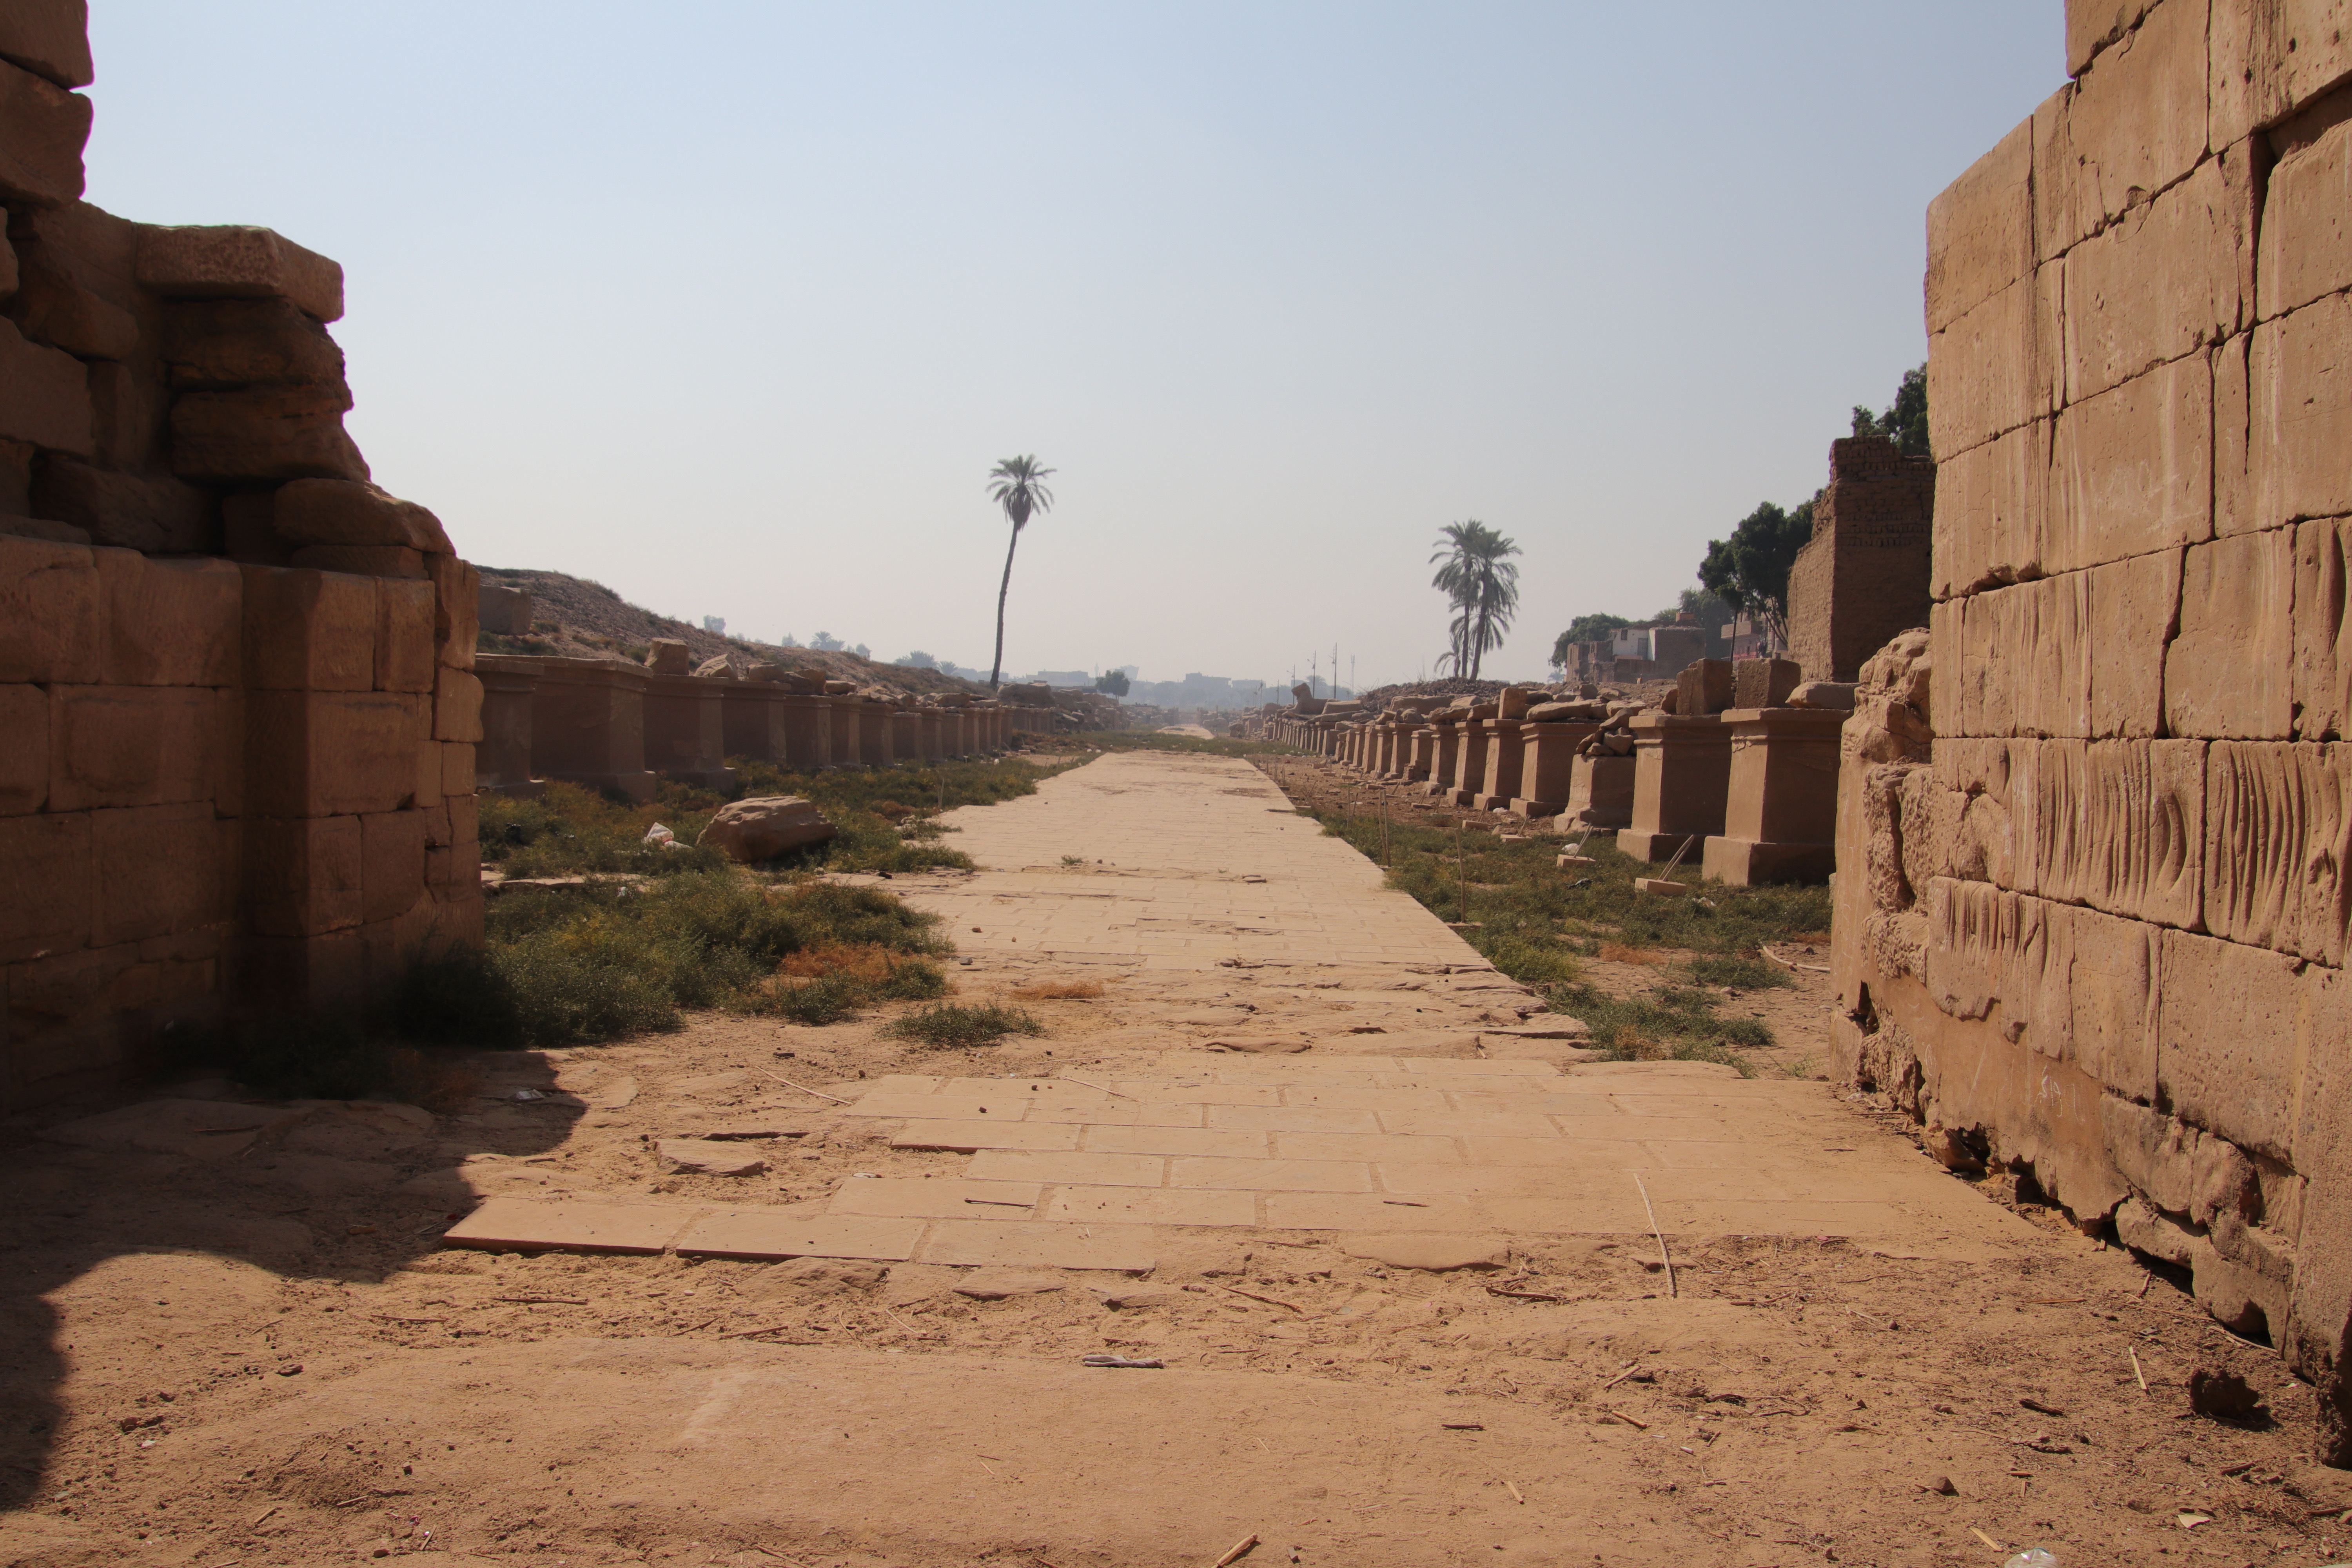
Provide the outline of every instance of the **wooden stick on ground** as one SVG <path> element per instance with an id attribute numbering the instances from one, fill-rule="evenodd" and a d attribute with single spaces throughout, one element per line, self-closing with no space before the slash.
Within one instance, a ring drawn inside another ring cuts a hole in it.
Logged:
<path id="1" fill-rule="evenodd" d="M 1259 1543 L 1260 1537 L 1255 1533 L 1252 1533 L 1231 1548 L 1216 1560 L 1211 1568 L 1227 1568 Z"/>
<path id="2" fill-rule="evenodd" d="M 2148 1385 L 2143 1370 L 2137 1356 L 2136 1350 L 2127 1346 L 2127 1353 L 2130 1357 L 2137 1381 L 2141 1391 L 2145 1395 L 2148 1391 Z"/>
<path id="3" fill-rule="evenodd" d="M 1678 1297 L 1678 1289 L 1668 1247 L 1657 1221 L 1646 1186 L 1638 1172 L 1633 1173 L 1643 1200 L 1645 1209 L 1661 1249 L 1661 1257 L 1668 1285 L 1670 1298 Z"/>
<path id="4" fill-rule="evenodd" d="M 1108 1086 L 1066 1074 L 1064 1076 L 1064 1081 L 1073 1082 L 1087 1087 L 1095 1088 L 1101 1091 L 1117 1097 L 1136 1100 L 1140 1098 L 1113 1089 Z"/>
<path id="5" fill-rule="evenodd" d="M 848 1100 L 807 1088 L 754 1065 L 752 1070 L 757 1071 L 797 1090 L 842 1104 L 853 1103 Z"/>

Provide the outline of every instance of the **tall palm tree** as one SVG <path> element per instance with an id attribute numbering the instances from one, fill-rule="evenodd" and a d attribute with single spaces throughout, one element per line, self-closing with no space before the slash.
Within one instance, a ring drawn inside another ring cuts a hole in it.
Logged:
<path id="1" fill-rule="evenodd" d="M 1446 593 L 1458 614 L 1450 629 L 1449 660 L 1455 675 L 1477 679 L 1485 654 L 1500 645 L 1518 605 L 1517 568 L 1507 558 L 1522 553 L 1514 542 L 1475 519 L 1443 528 L 1431 561 L 1440 565 L 1432 584 Z"/>
<path id="2" fill-rule="evenodd" d="M 989 472 L 989 494 L 1000 506 L 1011 525 L 1011 537 L 999 598 L 994 656 L 988 685 L 992 693 L 998 689 L 1001 677 L 1005 609 L 1013 555 L 1022 531 L 1033 514 L 1050 510 L 1054 497 L 1042 481 L 1055 471 L 1040 466 L 1034 455 L 1003 458 Z"/>

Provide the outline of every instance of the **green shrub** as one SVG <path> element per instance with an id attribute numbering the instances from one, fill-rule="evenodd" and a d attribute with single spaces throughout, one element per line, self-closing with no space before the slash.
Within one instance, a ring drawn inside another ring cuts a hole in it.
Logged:
<path id="1" fill-rule="evenodd" d="M 994 1004 L 969 1005 L 943 1003 L 905 1016 L 887 1026 L 884 1033 L 937 1048 L 967 1047 L 990 1044 L 1008 1034 L 1042 1035 L 1044 1026 L 1028 1012 Z"/>
<path id="2" fill-rule="evenodd" d="M 1760 960 L 1734 957 L 1700 956 L 1688 965 L 1692 979 L 1698 984 L 1746 990 L 1794 987 L 1794 980 L 1787 972 Z"/>

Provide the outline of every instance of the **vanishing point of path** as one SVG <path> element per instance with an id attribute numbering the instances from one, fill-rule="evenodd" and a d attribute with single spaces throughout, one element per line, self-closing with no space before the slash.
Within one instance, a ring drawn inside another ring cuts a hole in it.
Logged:
<path id="1" fill-rule="evenodd" d="M 211 1153 L 43 1146 L 77 1173 L 15 1237 L 66 1356 L 52 1489 L 0 1524 L 0 1563 L 312 1563 L 425 1552 L 443 1563 L 1200 1565 L 1255 1537 L 1248 1564 L 1987 1564 L 2039 1543 L 2066 1563 L 2325 1563 L 2351 1487 L 2299 1461 L 2301 1407 L 2274 1358 L 2226 1342 L 2180 1294 L 2116 1252 L 2032 1222 L 1935 1168 L 1883 1115 L 1814 1081 L 1748 1079 L 1708 1064 L 1612 1064 L 1239 761 L 1120 752 L 1046 781 L 1034 796 L 950 816 L 982 871 L 893 881 L 950 924 L 966 1000 L 1003 994 L 1046 1020 L 1045 1036 L 968 1053 L 912 1052 L 858 1025 L 815 1030 L 711 1016 L 677 1037 L 494 1060 L 489 1092 L 538 1082 L 550 1099 L 454 1116 L 373 1157 L 399 1187 L 331 1200 L 311 1165 L 308 1263 L 169 1241 L 171 1203 L 113 1219 L 101 1261 L 80 1206 L 129 1205 L 121 1176 L 282 1215 L 278 1160 L 236 1177 Z M 2173 1419 L 2200 1363 L 2239 1369 L 2276 1395 L 2281 1428 Z M 664 1168 L 661 1140 L 698 1132 L 764 1152 L 738 1178 Z M 509 1250 L 434 1249 L 430 1205 L 488 1196 L 449 1237 Z M 396 1228 L 423 1245 L 321 1261 Z"/>

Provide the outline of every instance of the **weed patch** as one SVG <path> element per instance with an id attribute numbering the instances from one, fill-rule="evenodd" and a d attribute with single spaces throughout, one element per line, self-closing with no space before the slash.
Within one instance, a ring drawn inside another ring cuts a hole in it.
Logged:
<path id="1" fill-rule="evenodd" d="M 1698 984 L 1745 990 L 1794 987 L 1795 982 L 1786 972 L 1762 961 L 1738 957 L 1703 956 L 1694 959 L 1688 966 L 1692 980 Z"/>
<path id="2" fill-rule="evenodd" d="M 811 1023 L 831 1023 L 877 999 L 929 999 L 947 994 L 946 977 L 932 960 L 949 948 L 935 933 L 938 918 L 918 912 L 884 890 L 810 879 L 779 886 L 725 869 L 674 876 L 644 885 L 599 883 L 504 893 L 489 907 L 486 950 L 445 955 L 414 966 L 393 999 L 392 1021 L 410 1039 L 498 1047 L 579 1045 L 677 1028 L 686 1008 L 725 1007 L 777 1014 Z"/>
<path id="3" fill-rule="evenodd" d="M 970 1005 L 944 1003 L 901 1016 L 885 1028 L 884 1033 L 937 1048 L 971 1047 L 990 1044 L 1008 1034 L 1033 1036 L 1044 1034 L 1043 1026 L 1028 1012 L 994 1004 Z"/>

